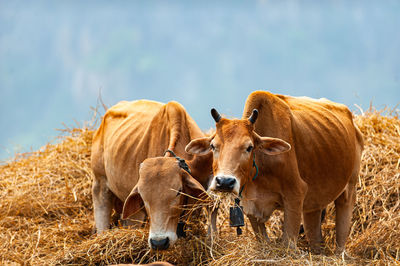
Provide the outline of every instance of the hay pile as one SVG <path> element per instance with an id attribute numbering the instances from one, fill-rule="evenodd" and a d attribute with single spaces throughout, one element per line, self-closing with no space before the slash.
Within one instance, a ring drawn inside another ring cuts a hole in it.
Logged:
<path id="1" fill-rule="evenodd" d="M 52 258 L 54 254 L 89 238 L 91 234 L 92 210 L 91 195 L 90 191 L 91 183 L 90 154 L 92 131 L 86 128 L 81 129 L 70 129 L 67 136 L 63 138 L 60 144 L 46 146 L 40 151 L 29 154 L 23 154 L 0 168 L 0 263 L 17 262 L 17 263 L 44 264 Z"/>
<path id="2" fill-rule="evenodd" d="M 230 204 L 225 201 L 218 220 L 220 232 L 212 241 L 206 238 L 205 218 L 192 219 L 187 238 L 178 240 L 177 244 L 170 250 L 165 252 L 150 252 L 147 243 L 148 228 L 133 230 L 116 227 L 103 235 L 92 235 L 93 217 L 91 190 L 90 150 L 93 127 L 87 126 L 82 128 L 68 129 L 58 144 L 49 144 L 37 152 L 19 155 L 11 161 L 0 167 L 0 264 L 38 264 L 42 265 L 55 264 L 81 264 L 146 263 L 157 260 L 166 260 L 172 263 L 181 265 L 272 264 L 306 264 L 310 263 L 325 264 L 398 263 L 400 258 L 400 117 L 388 112 L 384 113 L 371 110 L 356 117 L 356 122 L 364 135 L 365 147 L 357 194 L 357 201 L 353 214 L 353 224 L 346 249 L 351 257 L 344 260 L 331 254 L 334 249 L 334 209 L 330 204 L 323 226 L 323 232 L 326 244 L 325 252 L 328 256 L 318 255 L 311 255 L 307 252 L 304 237 L 299 240 L 299 250 L 286 250 L 278 243 L 281 235 L 282 214 L 277 211 L 267 224 L 267 229 L 272 241 L 261 245 L 256 242 L 248 221 L 241 236 L 236 236 L 235 230 L 229 227 L 227 208 Z"/>
<path id="3" fill-rule="evenodd" d="M 382 112 L 370 112 L 356 118 L 356 122 L 364 136 L 365 146 L 357 191 L 357 205 L 353 212 L 353 218 L 354 222 L 351 234 L 351 240 L 349 246 L 350 250 L 361 256 L 365 256 L 371 258 L 383 258 L 391 256 L 400 260 L 400 121 L 398 115 L 381 116 Z"/>

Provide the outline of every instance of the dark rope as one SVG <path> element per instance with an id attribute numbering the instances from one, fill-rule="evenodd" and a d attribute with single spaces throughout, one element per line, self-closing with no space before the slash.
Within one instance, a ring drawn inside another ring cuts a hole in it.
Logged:
<path id="1" fill-rule="evenodd" d="M 252 181 L 253 181 L 257 178 L 259 171 L 258 166 L 256 164 L 255 160 L 255 156 L 254 154 L 253 163 L 253 167 L 257 168 L 256 169 L 256 174 L 253 176 Z"/>
<path id="2" fill-rule="evenodd" d="M 184 199 L 183 208 L 182 212 L 181 212 L 176 231 L 178 238 L 185 237 L 186 237 L 185 229 L 186 225 L 187 224 L 183 221 L 181 220 L 184 218 L 185 214 L 185 209 L 188 202 L 188 197 L 184 195 Z M 164 152 L 164 157 L 167 152 L 168 152 L 177 160 L 180 168 L 181 168 L 191 175 L 191 173 L 190 169 L 185 160 L 177 156 L 176 155 L 174 152 L 168 149 Z"/>
<path id="3" fill-rule="evenodd" d="M 177 156 L 176 155 L 174 152 L 168 149 L 164 152 L 164 157 L 167 152 L 168 152 L 177 160 L 180 168 L 181 168 L 190 174 L 191 174 L 191 173 L 190 169 L 185 160 Z"/>
<path id="4" fill-rule="evenodd" d="M 238 197 L 235 198 L 235 203 L 234 207 L 230 207 L 230 226 L 235 227 L 236 227 L 237 234 L 238 236 L 242 234 L 242 231 L 241 226 L 244 226 L 244 223 L 243 208 L 244 207 L 240 206 L 240 202 L 244 188 L 246 183 L 245 182 L 240 189 Z M 256 174 L 252 177 L 252 181 L 253 181 L 257 178 L 259 171 L 258 167 L 255 161 L 255 153 L 253 153 L 253 166 L 256 170 Z"/>
<path id="5" fill-rule="evenodd" d="M 176 232 L 178 237 L 179 238 L 186 237 L 185 226 L 186 228 L 186 223 L 187 222 L 183 221 L 185 214 L 185 208 L 187 207 L 188 201 L 188 197 L 186 196 L 184 196 L 183 209 L 180 215 L 178 223 Z"/>
<path id="6" fill-rule="evenodd" d="M 252 154 L 254 154 L 253 159 L 253 166 L 256 170 L 256 172 L 252 179 L 253 182 L 258 176 L 259 172 L 259 171 L 258 167 L 255 161 L 255 153 Z M 240 189 L 239 194 L 239 198 L 243 197 L 242 196 L 242 194 L 241 196 L 243 190 L 244 190 L 245 185 L 244 183 Z"/>

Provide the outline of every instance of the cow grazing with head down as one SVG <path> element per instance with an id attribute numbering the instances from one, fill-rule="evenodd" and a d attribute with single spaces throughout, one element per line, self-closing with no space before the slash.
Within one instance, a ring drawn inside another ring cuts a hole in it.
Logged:
<path id="1" fill-rule="evenodd" d="M 92 191 L 95 221 L 97 233 L 108 229 L 110 225 L 110 217 L 113 206 L 124 220 L 129 217 L 137 221 L 144 221 L 147 214 L 150 219 L 149 245 L 155 249 L 165 249 L 174 244 L 177 238 L 176 230 L 183 206 L 193 200 L 188 196 L 199 197 L 203 195 L 212 175 L 212 155 L 194 156 L 185 153 L 184 148 L 193 139 L 205 136 L 180 103 L 172 102 L 164 104 L 158 102 L 143 100 L 130 102 L 121 102 L 107 110 L 98 129 L 95 133 L 93 139 L 91 161 L 94 177 Z M 183 158 L 186 162 L 174 159 L 175 154 Z M 212 229 L 216 230 L 214 221 Z"/>
<path id="2" fill-rule="evenodd" d="M 242 196 L 244 211 L 247 215 L 254 231 L 257 235 L 267 237 L 264 224 L 275 209 L 284 209 L 284 241 L 290 245 L 296 243 L 302 216 L 306 234 L 311 248 L 316 253 L 320 252 L 320 245 L 322 241 L 321 226 L 321 211 L 334 200 L 336 209 L 336 236 L 337 252 L 343 252 L 349 232 L 355 196 L 355 186 L 358 176 L 363 145 L 362 135 L 354 123 L 351 112 L 343 105 L 323 99 L 317 100 L 305 97 L 293 97 L 273 94 L 261 91 L 251 93 L 246 102 L 242 119 L 226 119 L 221 117 L 215 109 L 212 110 L 212 115 L 216 122 L 216 133 L 210 137 L 205 137 L 191 141 L 186 147 L 186 151 L 192 154 L 206 154 L 212 149 L 214 158 L 213 165 L 214 177 L 208 189 L 214 190 L 229 191 Z M 253 180 L 257 172 L 258 176 Z"/>

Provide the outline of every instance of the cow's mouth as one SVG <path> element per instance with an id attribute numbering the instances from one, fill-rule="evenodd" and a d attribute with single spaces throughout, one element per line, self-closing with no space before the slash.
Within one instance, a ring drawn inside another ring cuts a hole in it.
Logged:
<path id="1" fill-rule="evenodd" d="M 214 191 L 221 192 L 227 192 L 228 193 L 233 192 L 233 188 L 220 188 L 216 187 L 218 188 L 214 189 Z"/>
<path id="2" fill-rule="evenodd" d="M 160 239 L 150 239 L 150 244 L 152 249 L 157 250 L 165 250 L 169 248 L 170 244 L 169 238 L 167 236 L 166 238 Z"/>

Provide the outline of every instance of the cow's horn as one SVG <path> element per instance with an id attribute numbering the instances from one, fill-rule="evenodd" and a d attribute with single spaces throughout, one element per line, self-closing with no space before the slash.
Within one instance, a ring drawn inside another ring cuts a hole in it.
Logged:
<path id="1" fill-rule="evenodd" d="M 247 119 L 253 124 L 254 124 L 257 119 L 258 115 L 258 111 L 257 109 L 253 109 L 251 116 Z"/>
<path id="2" fill-rule="evenodd" d="M 217 124 L 220 120 L 221 118 L 221 116 L 215 108 L 212 108 L 211 110 L 211 114 Z"/>

